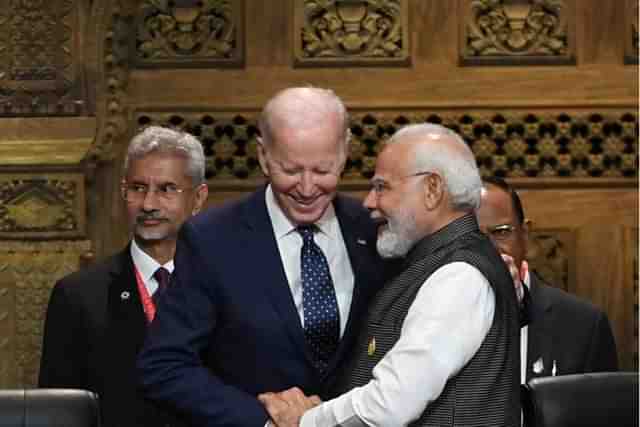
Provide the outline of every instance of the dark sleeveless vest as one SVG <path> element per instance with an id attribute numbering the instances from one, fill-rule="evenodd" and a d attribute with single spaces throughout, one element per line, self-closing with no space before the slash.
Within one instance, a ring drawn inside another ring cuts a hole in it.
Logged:
<path id="1" fill-rule="evenodd" d="M 512 280 L 504 263 L 490 241 L 480 233 L 474 215 L 466 215 L 420 241 L 408 254 L 402 272 L 378 293 L 370 306 L 366 325 L 364 325 L 352 358 L 348 365 L 341 392 L 367 384 L 372 378 L 372 369 L 398 340 L 403 322 L 418 291 L 427 279 L 440 267 L 453 262 L 465 262 L 477 268 L 488 280 L 495 293 L 495 315 L 489 331 L 476 354 L 459 373 L 448 381 L 440 396 L 428 406 L 419 418 L 410 426 L 520 426 L 520 401 L 519 394 L 520 372 L 519 331 L 517 304 Z"/>

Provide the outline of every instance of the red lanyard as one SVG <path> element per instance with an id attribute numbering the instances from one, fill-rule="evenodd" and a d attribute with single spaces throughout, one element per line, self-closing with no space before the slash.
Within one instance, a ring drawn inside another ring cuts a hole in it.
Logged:
<path id="1" fill-rule="evenodd" d="M 141 298 L 143 309 L 149 323 L 153 322 L 156 312 L 156 308 L 154 303 L 143 281 L 137 268 L 134 266 L 139 294 Z"/>

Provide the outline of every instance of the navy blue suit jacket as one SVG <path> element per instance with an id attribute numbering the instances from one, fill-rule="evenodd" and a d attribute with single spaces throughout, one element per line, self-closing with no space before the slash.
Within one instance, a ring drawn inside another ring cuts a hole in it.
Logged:
<path id="1" fill-rule="evenodd" d="M 552 375 L 553 364 L 555 360 L 557 375 L 604 371 L 616 371 L 618 367 L 616 345 L 608 319 L 605 313 L 592 304 L 560 289 L 545 284 L 536 274 L 531 273 L 531 320 L 528 331 L 527 366 L 526 379 Z M 539 359 L 542 363 L 534 370 L 534 365 Z"/>
<path id="2" fill-rule="evenodd" d="M 189 416 L 194 424 L 200 426 L 263 426 L 269 417 L 256 397 L 260 393 L 298 386 L 307 394 L 318 394 L 327 397 L 326 392 L 334 380 L 338 367 L 354 343 L 360 321 L 364 317 L 368 302 L 384 282 L 383 265 L 375 250 L 376 230 L 367 212 L 358 201 L 340 195 L 333 201 L 355 277 L 354 292 L 347 326 L 337 352 L 326 375 L 322 378 L 312 365 L 309 353 L 305 349 L 304 332 L 289 288 L 265 202 L 264 187 L 242 200 L 204 212 L 182 226 L 175 259 L 176 267 L 171 286 L 162 300 L 138 363 L 142 387 L 149 398 L 167 403 Z"/>

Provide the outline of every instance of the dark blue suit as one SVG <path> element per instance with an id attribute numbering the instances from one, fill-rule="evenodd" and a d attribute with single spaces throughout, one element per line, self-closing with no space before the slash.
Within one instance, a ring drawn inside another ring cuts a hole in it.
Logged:
<path id="1" fill-rule="evenodd" d="M 305 347 L 304 335 L 282 264 L 265 202 L 264 187 L 240 201 L 204 212 L 182 227 L 175 260 L 176 270 L 173 284 L 162 301 L 139 360 L 141 383 L 148 397 L 168 403 L 190 416 L 195 426 L 263 426 L 269 417 L 257 398 L 257 394 L 268 391 L 280 391 L 297 385 L 307 394 L 319 394 L 324 396 L 335 378 L 338 366 L 352 347 L 359 324 L 365 314 L 368 302 L 384 282 L 383 265 L 375 250 L 376 232 L 367 212 L 357 201 L 339 195 L 333 202 L 355 276 L 354 293 L 346 330 L 326 375 L 322 378 L 314 368 Z"/>

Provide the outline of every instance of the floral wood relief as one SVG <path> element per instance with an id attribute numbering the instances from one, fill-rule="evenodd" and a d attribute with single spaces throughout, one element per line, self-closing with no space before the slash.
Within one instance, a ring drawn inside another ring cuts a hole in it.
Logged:
<path id="1" fill-rule="evenodd" d="M 89 152 L 87 157 L 91 163 L 113 160 L 114 154 L 114 146 L 119 137 L 126 133 L 128 123 L 126 119 L 127 112 L 125 100 L 129 76 L 129 40 L 131 36 L 131 31 L 129 23 L 132 19 L 133 11 L 123 5 L 121 0 L 114 0 L 110 18 L 104 30 L 103 49 L 103 67 L 102 72 L 104 84 L 103 93 L 104 100 L 102 104 L 98 106 L 100 115 L 104 118 L 104 125 L 99 128 L 99 132 Z"/>
<path id="2" fill-rule="evenodd" d="M 408 13 L 406 0 L 304 0 L 304 3 L 296 2 L 296 23 L 295 27 L 296 41 L 296 64 L 301 65 L 318 65 L 341 64 L 362 65 L 408 64 L 409 59 L 408 48 Z"/>
<path id="3" fill-rule="evenodd" d="M 11 2 L 0 7 L 0 116 L 35 116 L 80 115 L 85 113 L 83 78 L 79 74 L 82 65 L 77 64 L 78 47 L 74 33 L 78 31 L 78 11 L 74 0 L 24 0 Z"/>
<path id="4" fill-rule="evenodd" d="M 0 372 L 0 382 L 7 383 L 7 387 L 29 388 L 36 386 L 41 349 L 44 316 L 50 293 L 55 281 L 78 269 L 80 256 L 90 250 L 90 241 L 53 241 L 43 242 L 3 241 L 0 251 L 0 273 L 8 279 L 6 283 L 0 282 L 0 328 L 8 333 L 0 338 L 0 355 L 3 350 L 2 346 L 9 344 L 16 356 L 7 361 L 11 372 Z M 7 319 L 13 319 L 5 329 L 3 321 Z"/>
<path id="5" fill-rule="evenodd" d="M 496 64 L 560 64 L 575 63 L 572 42 L 570 19 L 573 19 L 569 0 L 462 0 L 467 17 L 462 23 L 463 29 L 462 64 L 467 65 Z"/>
<path id="6" fill-rule="evenodd" d="M 135 59 L 138 66 L 156 66 L 169 65 L 173 66 L 214 65 L 242 65 L 242 15 L 242 0 L 175 0 L 171 1 L 161 0 L 144 0 L 138 14 L 136 21 Z"/>
<path id="7" fill-rule="evenodd" d="M 636 178 L 638 174 L 638 120 L 636 111 L 615 110 L 599 112 L 543 112 L 509 111 L 461 112 L 399 111 L 353 112 L 351 118 L 351 133 L 350 153 L 344 174 L 345 182 L 369 179 L 374 173 L 376 156 L 385 142 L 395 131 L 408 124 L 429 122 L 442 124 L 460 133 L 475 153 L 481 172 L 484 176 L 580 178 Z M 206 177 L 212 183 L 218 180 L 245 180 L 261 177 L 256 150 L 257 112 L 137 112 L 136 126 L 155 124 L 179 127 L 196 135 L 203 143 L 207 162 Z"/>
<path id="8" fill-rule="evenodd" d="M 83 235 L 85 222 L 84 215 L 84 196 L 82 176 L 69 174 L 55 177 L 44 178 L 18 175 L 0 176 L 0 238 L 29 238 L 78 237 Z"/>

